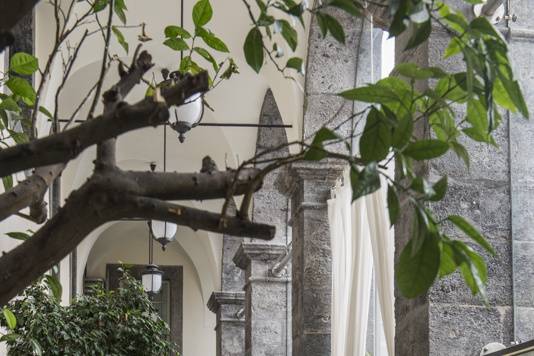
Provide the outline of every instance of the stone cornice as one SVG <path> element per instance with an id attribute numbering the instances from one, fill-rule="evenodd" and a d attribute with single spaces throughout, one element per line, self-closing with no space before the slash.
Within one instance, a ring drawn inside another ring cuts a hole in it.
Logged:
<path id="1" fill-rule="evenodd" d="M 341 161 L 325 160 L 326 161 L 314 162 L 298 162 L 293 164 L 285 171 L 280 179 L 283 184 L 280 184 L 282 193 L 291 197 L 301 181 L 311 181 L 319 183 L 325 183 L 334 186 L 337 179 L 341 177 L 346 166 Z"/>
<path id="2" fill-rule="evenodd" d="M 278 259 L 282 255 L 286 252 L 287 248 L 283 245 L 274 244 L 258 243 L 248 243 L 244 242 L 240 246 L 233 259 L 235 264 L 242 269 L 246 269 L 252 260 L 270 261 Z"/>
<path id="3" fill-rule="evenodd" d="M 236 305 L 244 305 L 245 293 L 243 292 L 213 292 L 210 297 L 209 302 L 208 300 L 207 306 L 212 313 L 217 313 L 221 305 L 233 304 Z"/>

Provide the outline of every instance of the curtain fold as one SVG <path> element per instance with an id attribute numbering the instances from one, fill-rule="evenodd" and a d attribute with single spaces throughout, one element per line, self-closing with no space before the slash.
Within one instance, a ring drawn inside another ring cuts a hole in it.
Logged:
<path id="1" fill-rule="evenodd" d="M 342 185 L 335 188 L 332 193 L 332 198 L 328 202 L 328 213 L 330 228 L 332 255 L 332 356 L 364 356 L 366 352 L 366 345 L 373 267 L 376 269 L 376 286 L 379 296 L 380 312 L 382 316 L 387 348 L 389 356 L 394 356 L 394 325 L 393 262 L 393 243 L 382 190 L 353 202 L 351 186 Z M 349 182 L 347 173 L 344 181 Z"/>

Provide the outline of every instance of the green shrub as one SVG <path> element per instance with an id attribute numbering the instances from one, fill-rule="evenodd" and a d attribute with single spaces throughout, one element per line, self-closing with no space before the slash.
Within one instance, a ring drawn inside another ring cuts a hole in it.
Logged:
<path id="1" fill-rule="evenodd" d="M 116 355 L 133 355 L 146 356 L 177 355 L 175 346 L 169 339 L 169 327 L 158 315 L 140 283 L 128 274 L 124 273 L 119 290 L 108 291 L 96 286 L 89 295 L 78 296 L 69 306 L 62 306 L 59 301 L 58 290 L 50 287 L 50 281 L 42 280 L 27 289 L 19 299 L 12 301 L 4 311 L 3 325 L 11 331 L 1 339 L 8 344 L 8 356 L 47 355 Z"/>

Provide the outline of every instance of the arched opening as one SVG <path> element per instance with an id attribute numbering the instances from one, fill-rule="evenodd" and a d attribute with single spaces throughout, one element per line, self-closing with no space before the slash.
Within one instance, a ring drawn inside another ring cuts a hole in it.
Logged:
<path id="1" fill-rule="evenodd" d="M 163 277 L 164 285 L 160 294 L 155 299 L 155 304 L 163 318 L 173 326 L 175 321 L 179 322 L 178 330 L 170 330 L 175 342 L 180 345 L 182 354 L 201 356 L 211 354 L 215 347 L 214 316 L 206 311 L 205 300 L 203 290 L 213 287 L 202 285 L 214 280 L 215 273 L 208 258 L 201 256 L 203 248 L 196 233 L 188 229 L 179 228 L 177 235 L 177 241 L 170 243 L 164 252 L 155 242 L 154 249 L 154 260 L 164 271 L 177 270 L 177 274 L 169 273 Z M 84 247 L 87 259 L 83 267 L 84 282 L 102 282 L 107 287 L 111 287 L 116 283 L 113 279 L 117 277 L 116 268 L 118 264 L 141 267 L 148 263 L 148 228 L 145 221 L 122 221 L 114 223 L 98 235 L 92 246 L 79 246 L 80 257 L 84 255 Z M 195 252 L 194 240 L 198 246 Z M 173 288 L 176 283 L 180 288 Z M 189 252 L 193 250 L 193 256 Z"/>

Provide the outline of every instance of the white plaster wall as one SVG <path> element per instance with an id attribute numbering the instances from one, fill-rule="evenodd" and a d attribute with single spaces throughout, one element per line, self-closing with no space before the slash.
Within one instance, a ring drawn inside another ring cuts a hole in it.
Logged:
<path id="1" fill-rule="evenodd" d="M 183 356 L 206 356 L 215 354 L 215 315 L 208 311 L 202 294 L 201 279 L 211 278 L 203 274 L 199 275 L 197 268 L 199 261 L 193 262 L 178 241 L 168 245 L 167 250 L 163 251 L 155 245 L 154 262 L 160 265 L 183 265 L 184 284 L 183 282 Z M 105 278 L 106 264 L 113 263 L 146 264 L 148 258 L 147 243 L 147 228 L 145 222 L 122 222 L 112 226 L 103 233 L 93 246 L 87 262 L 87 277 Z M 194 238 L 195 232 L 179 229 L 177 236 L 178 240 Z"/>

